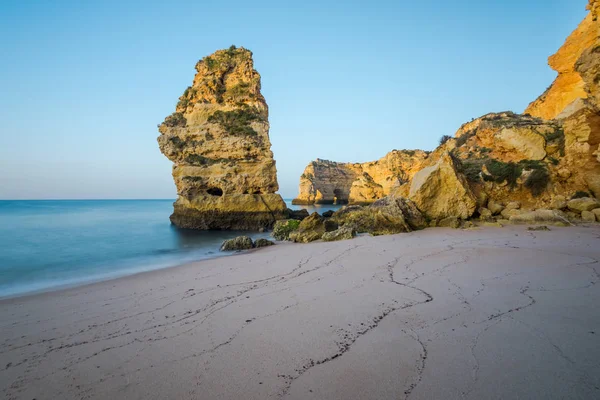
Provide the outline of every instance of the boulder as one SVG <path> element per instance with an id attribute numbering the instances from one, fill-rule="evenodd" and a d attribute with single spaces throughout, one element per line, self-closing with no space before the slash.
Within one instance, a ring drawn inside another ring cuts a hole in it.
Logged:
<path id="1" fill-rule="evenodd" d="M 496 202 L 492 200 L 490 200 L 489 199 L 487 208 L 491 211 L 493 215 L 497 215 L 501 213 L 502 212 L 504 208 L 501 204 Z"/>
<path id="2" fill-rule="evenodd" d="M 560 211 L 544 209 L 536 210 L 535 211 L 523 212 L 517 215 L 514 215 L 509 218 L 509 221 L 513 223 L 525 223 L 548 222 L 559 222 L 568 223 L 566 216 Z"/>
<path id="3" fill-rule="evenodd" d="M 451 155 L 446 151 L 435 164 L 422 169 L 415 174 L 411 183 L 409 197 L 417 206 L 420 211 L 430 218 L 445 218 L 451 216 L 467 219 L 474 213 L 477 203 L 476 199 L 470 189 L 467 181 L 463 174 L 458 172 L 457 166 Z"/>
<path id="4" fill-rule="evenodd" d="M 298 229 L 300 221 L 292 219 L 287 220 L 278 220 L 275 224 L 273 229 L 272 236 L 277 240 L 283 241 L 284 240 L 289 240 L 290 233 Z"/>
<path id="5" fill-rule="evenodd" d="M 504 218 L 508 220 L 512 217 L 520 214 L 524 212 L 523 211 L 516 209 L 509 209 L 507 208 L 503 210 L 502 209 L 501 216 Z"/>
<path id="6" fill-rule="evenodd" d="M 480 207 L 478 210 L 478 211 L 480 215 L 480 219 L 483 221 L 488 221 L 492 219 L 493 217 L 491 210 L 488 210 L 490 209 L 484 207 Z"/>
<path id="7" fill-rule="evenodd" d="M 422 229 L 426 227 L 426 222 L 423 216 L 412 201 L 399 197 L 387 197 L 373 203 L 369 207 L 351 206 L 345 207 L 336 212 L 332 218 L 336 222 L 341 226 L 348 226 L 352 227 L 359 233 L 365 232 L 375 235 L 395 234 L 396 233 L 407 232 L 418 229 Z"/>
<path id="8" fill-rule="evenodd" d="M 600 208 L 597 208 L 591 211 L 593 212 L 595 216 L 597 221 L 600 222 Z"/>
<path id="9" fill-rule="evenodd" d="M 356 235 L 356 231 L 352 227 L 348 226 L 343 226 L 333 231 L 324 233 L 321 240 L 328 241 L 335 241 L 353 239 Z"/>
<path id="10" fill-rule="evenodd" d="M 462 229 L 473 229 L 477 228 L 477 224 L 476 226 L 472 221 L 467 220 L 462 222 Z"/>
<path id="11" fill-rule="evenodd" d="M 445 227 L 457 229 L 460 227 L 460 221 L 457 217 L 451 216 L 453 217 L 447 217 L 438 221 L 437 226 L 440 227 Z"/>
<path id="12" fill-rule="evenodd" d="M 331 218 L 333 216 L 334 212 L 333 210 L 330 210 L 323 212 L 322 215 L 324 218 Z"/>
<path id="13" fill-rule="evenodd" d="M 325 219 L 323 223 L 324 223 L 325 230 L 326 232 L 330 232 L 334 231 L 338 229 L 339 225 L 338 223 L 330 219 Z"/>
<path id="14" fill-rule="evenodd" d="M 572 211 L 580 213 L 584 211 L 590 211 L 597 208 L 600 208 L 600 202 L 594 198 L 586 197 L 578 198 L 567 201 L 567 207 Z"/>
<path id="15" fill-rule="evenodd" d="M 551 200 L 550 208 L 555 209 L 561 210 L 567 208 L 567 202 L 566 197 L 561 195 L 558 195 L 553 197 L 552 202 Z"/>
<path id="16" fill-rule="evenodd" d="M 528 231 L 550 231 L 550 230 L 547 226 L 543 225 L 539 226 L 531 227 L 528 227 Z"/>
<path id="17" fill-rule="evenodd" d="M 298 229 L 293 232 L 289 234 L 289 239 L 294 242 L 308 243 L 317 240 L 319 240 L 326 231 L 323 217 L 316 212 L 315 212 L 305 219 L 299 224 Z"/>
<path id="18" fill-rule="evenodd" d="M 235 238 L 224 241 L 219 251 L 232 251 L 245 250 L 253 248 L 253 243 L 251 238 L 247 236 L 240 236 Z"/>
<path id="19" fill-rule="evenodd" d="M 590 211 L 582 211 L 581 216 L 583 222 L 594 222 L 596 221 L 596 217 L 594 213 Z"/>
<path id="20" fill-rule="evenodd" d="M 274 242 L 264 238 L 260 238 L 255 241 L 254 246 L 255 248 L 259 248 L 271 246 L 275 244 Z"/>
<path id="21" fill-rule="evenodd" d="M 305 209 L 297 210 L 287 209 L 286 212 L 288 219 L 302 220 L 306 218 L 310 215 L 308 211 Z"/>
<path id="22" fill-rule="evenodd" d="M 520 209 L 521 205 L 518 201 L 512 201 L 507 204 L 505 208 L 507 210 L 516 210 Z"/>

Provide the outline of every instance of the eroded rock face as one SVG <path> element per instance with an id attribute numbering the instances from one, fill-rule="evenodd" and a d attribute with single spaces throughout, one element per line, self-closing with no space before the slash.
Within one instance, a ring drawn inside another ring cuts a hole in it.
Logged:
<path id="1" fill-rule="evenodd" d="M 419 169 L 428 156 L 427 152 L 419 150 L 394 150 L 382 158 L 376 161 L 363 163 L 341 163 L 318 159 L 310 163 L 305 169 L 300 179 L 299 196 L 292 202 L 296 204 L 368 204 L 391 194 L 410 181 L 412 177 Z"/>
<path id="2" fill-rule="evenodd" d="M 457 148 L 463 147 L 466 143 L 466 148 L 459 149 L 459 151 L 467 150 L 472 146 L 486 149 L 486 156 L 507 162 L 511 161 L 532 160 L 543 160 L 547 155 L 546 138 L 560 129 L 558 124 L 530 116 L 517 114 L 510 112 L 494 113 L 485 115 L 461 126 L 455 135 L 458 143 Z"/>
<path id="3" fill-rule="evenodd" d="M 171 219 L 172 223 L 180 227 L 196 229 L 226 229 L 255 230 L 273 227 L 274 221 L 285 217 L 285 204 L 280 195 L 276 194 L 278 187 L 275 164 L 269 139 L 268 107 L 261 93 L 260 76 L 253 66 L 252 54 L 248 49 L 231 47 L 227 50 L 220 50 L 198 62 L 192 86 L 188 87 L 180 98 L 175 113 L 167 117 L 159 127 L 158 141 L 161 152 L 173 162 L 173 177 L 177 188 L 178 196 Z"/>
<path id="4" fill-rule="evenodd" d="M 558 73 L 558 77 L 546 91 L 537 99 L 528 106 L 524 112 L 545 119 L 555 119 L 569 104 L 578 99 L 582 99 L 587 97 L 584 80 L 576 68 L 576 64 L 585 51 L 596 42 L 598 35 L 598 24 L 597 19 L 598 5 L 596 0 L 591 0 L 588 8 L 592 10 L 576 29 L 566 40 L 562 47 L 553 55 L 549 57 L 548 62 L 549 66 Z"/>
<path id="5" fill-rule="evenodd" d="M 449 217 L 457 217 L 465 220 L 473 214 L 478 204 L 465 177 L 457 170 L 457 166 L 449 153 L 445 153 L 435 164 L 424 168 L 414 176 L 411 184 L 409 197 L 426 216 L 433 219 L 441 219 Z"/>

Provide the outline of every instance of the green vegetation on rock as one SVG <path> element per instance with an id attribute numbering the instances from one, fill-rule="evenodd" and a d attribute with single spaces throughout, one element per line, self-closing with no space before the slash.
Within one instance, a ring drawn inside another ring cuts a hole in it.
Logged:
<path id="1" fill-rule="evenodd" d="M 289 234 L 297 230 L 299 225 L 301 221 L 292 219 L 289 220 L 280 220 L 276 222 L 273 229 L 272 236 L 277 240 L 289 240 Z"/>
<path id="2" fill-rule="evenodd" d="M 445 144 L 448 140 L 452 139 L 452 137 L 448 135 L 444 135 L 440 138 L 439 143 L 439 145 L 441 145 Z"/>
<path id="3" fill-rule="evenodd" d="M 531 173 L 526 180 L 524 184 L 530 191 L 532 195 L 536 197 L 542 194 L 546 189 L 550 181 L 550 176 L 548 172 L 544 167 L 539 169 L 534 169 Z"/>
<path id="4" fill-rule="evenodd" d="M 578 190 L 578 191 L 574 192 L 576 193 L 571 197 L 571 199 L 586 198 L 591 197 L 589 193 L 587 192 Z"/>
<path id="5" fill-rule="evenodd" d="M 170 115 L 164 120 L 163 124 L 168 127 L 185 127 L 187 122 L 186 118 L 185 118 L 181 112 L 174 112 L 174 113 Z"/>
<path id="6" fill-rule="evenodd" d="M 564 131 L 563 129 L 559 127 L 553 132 L 546 135 L 545 136 L 546 142 L 549 143 L 554 143 L 558 144 L 560 157 L 561 156 L 565 156 L 565 136 Z"/>
<path id="7" fill-rule="evenodd" d="M 499 183 L 506 181 L 510 187 L 515 187 L 517 184 L 517 179 L 521 176 L 522 168 L 518 164 L 511 162 L 506 163 L 495 159 L 491 159 L 484 163 L 490 175 L 484 174 L 483 176 L 484 180 Z"/>
<path id="8" fill-rule="evenodd" d="M 235 135 L 257 135 L 257 132 L 252 128 L 250 124 L 255 121 L 264 121 L 264 119 L 256 108 L 248 106 L 241 107 L 243 108 L 230 111 L 217 111 L 210 116 L 207 120 L 208 122 L 220 125 L 228 134 Z"/>
<path id="9" fill-rule="evenodd" d="M 466 143 L 471 137 L 475 136 L 475 133 L 473 132 L 467 132 L 457 138 L 456 139 L 456 146 L 459 147 L 460 147 Z"/>

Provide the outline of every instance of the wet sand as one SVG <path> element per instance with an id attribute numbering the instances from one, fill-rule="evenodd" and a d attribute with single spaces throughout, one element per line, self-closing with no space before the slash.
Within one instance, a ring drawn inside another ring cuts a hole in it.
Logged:
<path id="1" fill-rule="evenodd" d="M 464 230 L 434 229 L 392 236 L 362 237 L 337 243 L 281 244 L 249 253 L 225 257 L 62 291 L 0 301 L 0 390 L 4 399 L 471 399 L 496 398 L 591 399 L 600 397 L 600 225 L 585 227 L 553 228 L 548 232 L 528 232 L 526 226 Z"/>

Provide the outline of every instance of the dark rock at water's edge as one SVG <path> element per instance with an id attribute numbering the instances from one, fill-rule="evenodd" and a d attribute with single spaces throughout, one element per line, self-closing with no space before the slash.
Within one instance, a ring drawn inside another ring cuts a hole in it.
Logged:
<path id="1" fill-rule="evenodd" d="M 266 247 L 276 244 L 268 239 L 260 238 L 253 242 L 251 238 L 247 236 L 240 236 L 235 238 L 224 241 L 219 251 L 233 251 L 248 250 L 254 248 L 259 248 Z"/>
<path id="2" fill-rule="evenodd" d="M 264 212 L 239 212 L 211 210 L 207 211 L 199 211 L 192 208 L 184 207 L 180 207 L 175 203 L 174 212 L 170 217 L 171 222 L 177 227 L 186 229 L 207 230 L 231 230 L 260 231 L 272 228 L 277 220 L 284 218 L 284 213 Z"/>
<path id="3" fill-rule="evenodd" d="M 322 215 L 324 218 L 329 218 L 333 216 L 334 212 L 333 210 L 330 210 L 323 212 Z"/>
<path id="4" fill-rule="evenodd" d="M 230 251 L 245 250 L 253 248 L 253 243 L 251 238 L 247 236 L 240 236 L 235 238 L 224 241 L 219 251 Z"/>
<path id="5" fill-rule="evenodd" d="M 271 246 L 275 244 L 275 243 L 269 240 L 264 238 L 259 238 L 261 239 L 257 239 L 254 243 L 254 247 L 257 248 L 259 248 Z"/>
<path id="6" fill-rule="evenodd" d="M 293 210 L 288 208 L 287 210 L 286 208 L 286 215 L 288 219 L 302 220 L 306 218 L 310 215 L 308 211 L 305 209 L 297 210 Z"/>

